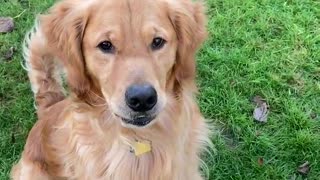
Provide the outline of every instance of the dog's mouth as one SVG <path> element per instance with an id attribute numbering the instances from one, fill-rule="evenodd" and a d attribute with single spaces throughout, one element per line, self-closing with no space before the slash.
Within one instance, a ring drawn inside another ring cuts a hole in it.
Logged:
<path id="1" fill-rule="evenodd" d="M 126 124 L 128 124 L 139 127 L 143 127 L 147 125 L 155 119 L 156 117 L 155 115 L 153 116 L 148 115 L 136 117 L 132 119 L 128 119 L 120 116 L 116 114 L 120 119 L 121 117 L 122 122 Z"/>

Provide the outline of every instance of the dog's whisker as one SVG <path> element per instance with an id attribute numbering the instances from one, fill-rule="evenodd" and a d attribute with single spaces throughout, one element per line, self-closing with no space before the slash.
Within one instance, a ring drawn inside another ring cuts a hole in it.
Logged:
<path id="1" fill-rule="evenodd" d="M 104 100 L 106 99 L 100 96 L 94 92 L 90 90 L 89 93 L 91 93 L 102 100 L 106 101 Z"/>
<path id="2" fill-rule="evenodd" d="M 105 99 L 94 92 L 90 90 L 91 91 L 87 92 L 93 95 L 104 102 L 105 103 L 97 104 L 91 103 L 91 105 L 98 107 L 107 106 L 107 103 Z M 88 97 L 91 99 L 94 103 L 94 101 L 91 97 L 91 96 Z"/>

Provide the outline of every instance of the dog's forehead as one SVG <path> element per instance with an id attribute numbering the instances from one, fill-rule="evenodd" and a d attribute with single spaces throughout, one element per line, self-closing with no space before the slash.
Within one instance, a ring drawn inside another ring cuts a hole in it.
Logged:
<path id="1" fill-rule="evenodd" d="M 93 14 L 90 16 L 95 19 L 95 23 L 96 22 L 107 24 L 121 24 L 128 25 L 132 24 L 136 26 L 143 25 L 143 23 L 152 22 L 161 23 L 161 21 L 165 21 L 167 17 L 165 8 L 164 3 L 160 0 L 109 0 L 107 1 L 103 0 L 96 3 L 96 7 L 92 8 Z"/>
<path id="2" fill-rule="evenodd" d="M 107 1 L 101 1 L 91 8 L 92 10 L 86 29 L 86 34 L 90 35 L 89 41 L 93 43 L 98 43 L 104 40 L 110 40 L 113 44 L 118 46 L 118 47 L 133 41 L 137 43 L 142 42 L 148 42 L 157 35 L 167 40 L 172 39 L 175 35 L 165 4 L 162 0 L 109 0 Z"/>

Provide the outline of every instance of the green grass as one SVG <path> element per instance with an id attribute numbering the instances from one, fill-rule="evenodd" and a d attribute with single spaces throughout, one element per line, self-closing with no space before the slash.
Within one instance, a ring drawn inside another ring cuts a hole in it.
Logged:
<path id="1" fill-rule="evenodd" d="M 208 14 L 209 18 L 208 27 L 210 33 L 209 38 L 198 54 L 198 80 L 200 88 L 199 102 L 202 110 L 206 117 L 213 120 L 218 126 L 219 132 L 213 140 L 216 150 L 211 158 L 206 159 L 210 172 L 210 179 L 243 179 L 247 180 L 256 179 L 308 179 L 315 180 L 320 178 L 320 2 L 316 0 L 247 0 L 243 1 L 235 0 L 207 0 Z M 0 16 L 10 16 L 14 17 L 25 11 L 22 15 L 16 18 L 16 28 L 13 33 L 0 35 L 0 54 L 13 46 L 17 49 L 12 61 L 5 62 L 0 56 L 0 179 L 8 179 L 8 174 L 13 163 L 18 159 L 23 147 L 28 131 L 32 126 L 35 120 L 32 95 L 25 71 L 20 67 L 21 55 L 21 43 L 25 33 L 32 25 L 36 14 L 44 11 L 52 4 L 54 0 L 0 0 Z M 265 98 L 271 107 L 267 124 L 253 122 L 252 112 L 255 106 L 251 103 L 251 97 L 259 95 Z M 303 176 L 297 173 L 297 166 L 309 160 L 311 168 L 307 176 Z M 264 163 L 259 166 L 258 159 L 263 157 Z"/>

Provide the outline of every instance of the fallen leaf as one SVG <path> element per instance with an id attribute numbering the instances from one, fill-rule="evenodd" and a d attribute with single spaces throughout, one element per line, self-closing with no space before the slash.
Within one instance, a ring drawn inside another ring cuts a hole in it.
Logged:
<path id="1" fill-rule="evenodd" d="M 258 160 L 258 163 L 261 167 L 264 163 L 264 160 L 261 156 Z"/>
<path id="2" fill-rule="evenodd" d="M 297 170 L 300 174 L 305 175 L 307 175 L 309 173 L 310 169 L 310 164 L 307 160 L 306 162 L 299 166 Z"/>
<path id="3" fill-rule="evenodd" d="M 12 18 L 10 17 L 0 17 L 0 33 L 5 33 L 13 31 L 14 27 L 14 22 Z"/>
<path id="4" fill-rule="evenodd" d="M 15 48 L 14 50 L 14 47 L 10 47 L 10 48 L 6 53 L 4 56 L 4 59 L 8 61 L 12 59 L 14 52 Z"/>
<path id="5" fill-rule="evenodd" d="M 311 119 L 316 119 L 317 118 L 317 114 L 315 112 L 311 112 L 310 115 Z"/>
<path id="6" fill-rule="evenodd" d="M 260 96 L 254 96 L 252 100 L 253 102 L 256 106 L 254 110 L 253 115 L 254 119 L 259 122 L 265 122 L 263 123 L 267 122 L 268 112 L 269 114 L 269 107 L 265 99 L 264 99 Z"/>
<path id="7" fill-rule="evenodd" d="M 262 103 L 261 105 L 257 105 L 255 109 L 254 110 L 253 115 L 255 120 L 261 122 L 265 122 L 263 123 L 267 122 L 267 118 L 269 113 L 268 106 L 266 102 Z"/>

